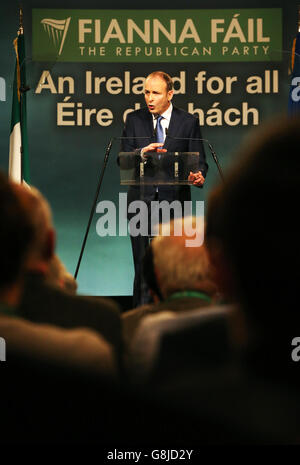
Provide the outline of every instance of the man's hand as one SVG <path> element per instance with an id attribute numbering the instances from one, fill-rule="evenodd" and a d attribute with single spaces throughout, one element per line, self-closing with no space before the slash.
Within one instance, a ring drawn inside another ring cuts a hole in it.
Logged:
<path id="1" fill-rule="evenodd" d="M 146 162 L 147 161 L 147 157 L 151 155 L 146 152 L 168 152 L 166 151 L 168 150 L 160 148 L 165 144 L 161 143 L 152 143 L 147 146 L 141 149 L 141 157 L 144 162 Z"/>
<path id="2" fill-rule="evenodd" d="M 192 182 L 192 184 L 199 187 L 203 185 L 205 180 L 205 179 L 202 174 L 201 171 L 195 172 L 197 173 L 190 172 L 188 179 L 188 181 Z"/>
<path id="3" fill-rule="evenodd" d="M 143 153 L 148 152 L 167 152 L 167 149 L 162 149 L 161 147 L 165 144 L 161 143 L 152 143 L 142 149 L 143 151 Z"/>

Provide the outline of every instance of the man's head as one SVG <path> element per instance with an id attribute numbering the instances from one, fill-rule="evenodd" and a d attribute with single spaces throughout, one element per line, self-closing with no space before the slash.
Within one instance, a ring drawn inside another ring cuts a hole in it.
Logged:
<path id="1" fill-rule="evenodd" d="M 25 261 L 27 257 L 29 247 L 33 237 L 33 227 L 20 201 L 19 197 L 16 193 L 16 186 L 8 180 L 5 176 L 0 173 L 0 216 L 1 220 L 0 227 L 0 292 L 2 300 L 5 293 L 7 295 L 9 291 L 19 280 L 22 275 Z"/>
<path id="2" fill-rule="evenodd" d="M 152 73 L 146 78 L 145 85 L 145 99 L 148 109 L 150 113 L 156 115 L 160 115 L 164 113 L 168 108 L 174 92 L 173 89 L 173 82 L 171 78 L 168 74 L 161 71 L 157 71 Z"/>
<path id="3" fill-rule="evenodd" d="M 163 298 L 166 298 L 175 292 L 180 291 L 196 290 L 201 291 L 211 296 L 216 293 L 216 287 L 213 282 L 211 276 L 210 264 L 205 245 L 198 247 L 187 247 L 187 241 L 192 238 L 186 234 L 187 228 L 184 223 L 190 219 L 178 220 L 171 221 L 170 235 L 161 235 L 154 238 L 151 244 L 156 278 Z M 177 226 L 180 222 L 182 226 L 182 235 L 176 235 L 178 230 Z"/>
<path id="4" fill-rule="evenodd" d="M 55 244 L 55 232 L 52 223 L 51 209 L 47 201 L 37 189 L 33 187 L 29 189 L 21 185 L 15 185 L 14 189 L 32 226 L 34 232 L 33 239 L 31 243 L 26 264 L 27 269 L 34 269 L 37 267 L 45 268 L 44 271 L 46 271 L 54 254 Z"/>

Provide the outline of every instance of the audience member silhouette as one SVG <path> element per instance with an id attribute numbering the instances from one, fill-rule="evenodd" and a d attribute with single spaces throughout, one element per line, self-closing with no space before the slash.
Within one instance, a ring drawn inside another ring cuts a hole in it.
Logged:
<path id="1" fill-rule="evenodd" d="M 217 297 L 217 288 L 212 279 L 209 260 L 205 245 L 203 243 L 204 229 L 203 218 L 195 218 L 189 217 L 183 220 L 179 219 L 171 221 L 170 225 L 162 226 L 161 234 L 152 240 L 144 259 L 144 273 L 147 284 L 154 297 L 155 304 L 142 306 L 125 313 L 122 316 L 125 345 L 129 347 L 139 325 L 143 318 L 148 315 L 157 314 L 165 310 L 169 310 L 177 313 L 208 306 L 214 304 Z M 195 232 L 196 225 L 198 229 L 196 237 Z M 194 246 L 197 240 L 198 247 Z"/>
<path id="2" fill-rule="evenodd" d="M 298 209 L 299 187 L 299 173 L 300 121 L 280 119 L 271 122 L 255 131 L 238 152 L 236 165 L 227 173 L 226 181 L 214 191 L 209 202 L 206 239 L 216 283 L 227 299 L 235 302 L 238 308 L 229 319 L 231 356 L 225 364 L 198 370 L 172 384 L 172 380 L 159 390 L 164 402 L 199 419 L 198 434 L 202 434 L 201 425 L 205 424 L 206 441 L 230 443 L 295 443 L 299 441 L 300 422 L 299 385 L 299 368 L 292 355 L 299 325 L 298 296 L 298 276 L 293 265 L 299 253 L 298 233 L 295 224 Z"/>
<path id="3" fill-rule="evenodd" d="M 18 316 L 18 306 L 23 293 L 25 268 L 35 236 L 36 231 L 19 194 L 23 188 L 8 181 L 6 177 L 0 173 L 0 260 L 1 264 L 0 279 L 0 337 L 4 339 L 6 344 L 5 364 L 1 373 L 1 388 L 2 400 L 0 434 L 1 442 L 49 442 L 75 440 L 85 437 L 86 432 L 78 430 L 78 420 L 83 426 L 88 419 L 87 414 L 91 407 L 90 399 L 95 399 L 94 395 L 105 397 L 110 392 L 105 386 L 114 383 L 116 368 L 114 355 L 111 347 L 100 334 L 86 328 L 65 329 L 47 324 L 36 324 Z M 91 386 L 97 387 L 93 393 Z M 107 412 L 103 411 L 103 418 Z M 92 415 L 88 420 L 92 422 Z"/>
<path id="4" fill-rule="evenodd" d="M 52 222 L 50 205 L 38 190 L 34 188 L 29 189 L 25 187 L 16 185 L 15 189 L 34 228 L 34 236 L 25 265 L 27 270 L 23 296 L 18 309 L 19 315 L 28 320 L 40 323 L 49 323 L 65 328 L 88 327 L 100 333 L 114 348 L 119 356 L 121 341 L 121 328 L 119 308 L 112 300 L 104 298 L 90 298 L 81 296 L 71 295 L 49 281 L 55 258 L 55 232 Z"/>

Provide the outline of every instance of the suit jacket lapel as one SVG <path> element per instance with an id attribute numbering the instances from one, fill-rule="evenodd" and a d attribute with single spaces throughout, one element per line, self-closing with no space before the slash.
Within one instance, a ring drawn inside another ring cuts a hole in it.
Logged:
<path id="1" fill-rule="evenodd" d="M 149 136 L 149 138 L 152 142 L 154 139 L 154 131 L 152 114 L 146 109 L 145 113 L 144 114 L 144 118 L 145 122 L 144 127 L 146 135 L 147 136 Z"/>

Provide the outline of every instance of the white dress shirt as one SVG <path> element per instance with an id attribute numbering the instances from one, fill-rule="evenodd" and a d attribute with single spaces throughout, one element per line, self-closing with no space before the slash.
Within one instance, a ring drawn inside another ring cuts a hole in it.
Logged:
<path id="1" fill-rule="evenodd" d="M 168 108 L 165 112 L 160 115 L 154 115 L 152 114 L 154 130 L 155 130 L 157 123 L 157 118 L 160 116 L 162 116 L 161 125 L 163 129 L 164 139 L 164 141 L 166 137 L 166 133 L 170 123 L 173 106 L 171 102 Z"/>

